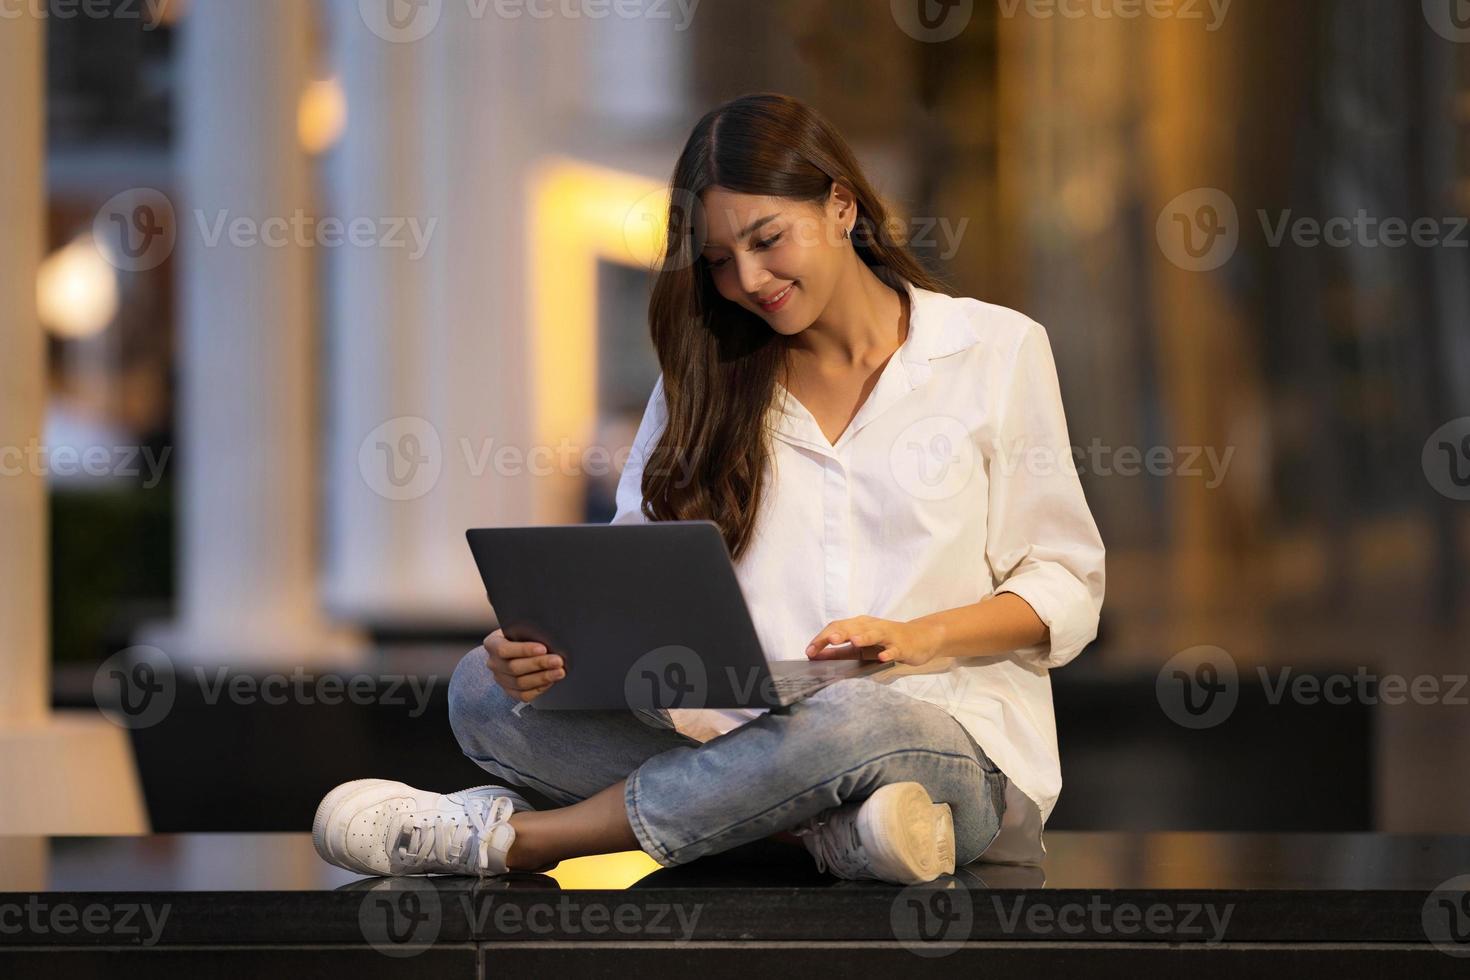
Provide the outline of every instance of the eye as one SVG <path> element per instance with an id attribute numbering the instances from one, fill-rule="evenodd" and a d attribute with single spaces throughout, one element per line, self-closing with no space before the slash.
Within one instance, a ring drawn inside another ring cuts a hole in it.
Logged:
<path id="1" fill-rule="evenodd" d="M 758 249 L 763 249 L 768 248 L 780 241 L 782 237 L 782 233 L 777 233 L 768 239 L 755 243 L 754 247 Z M 723 266 L 729 260 L 726 258 L 722 258 L 716 261 L 709 261 L 708 264 L 711 269 L 717 269 Z"/>

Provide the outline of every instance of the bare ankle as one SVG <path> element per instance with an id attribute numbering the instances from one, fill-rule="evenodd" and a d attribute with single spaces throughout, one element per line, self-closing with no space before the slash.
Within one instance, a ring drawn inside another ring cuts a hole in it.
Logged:
<path id="1" fill-rule="evenodd" d="M 515 832 L 515 837 L 506 857 L 507 867 L 513 871 L 528 871 L 541 868 L 551 862 L 546 856 L 538 852 L 535 846 L 535 836 L 534 829 L 528 828 L 527 823 L 534 824 L 534 819 L 529 821 L 525 819 L 528 815 L 534 816 L 528 812 L 517 812 L 510 817 L 509 824 Z M 526 832 L 531 829 L 531 834 Z"/>

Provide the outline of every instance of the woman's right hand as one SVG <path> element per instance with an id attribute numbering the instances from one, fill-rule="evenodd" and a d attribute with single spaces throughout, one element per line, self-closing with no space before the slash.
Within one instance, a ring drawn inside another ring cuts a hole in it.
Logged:
<path id="1" fill-rule="evenodd" d="M 512 641 L 506 638 L 501 629 L 497 628 L 483 640 L 488 656 L 488 666 L 500 687 L 519 701 L 528 702 L 542 694 L 556 681 L 566 676 L 562 658 L 551 652 L 541 643 Z"/>

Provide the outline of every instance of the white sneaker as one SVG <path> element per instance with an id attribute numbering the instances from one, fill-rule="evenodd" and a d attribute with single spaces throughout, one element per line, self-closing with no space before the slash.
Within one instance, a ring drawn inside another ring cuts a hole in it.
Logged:
<path id="1" fill-rule="evenodd" d="M 313 843 L 318 854 L 330 863 L 364 875 L 450 874 L 487 876 L 507 873 L 506 857 L 516 835 L 508 819 L 514 811 L 534 809 L 522 796 L 502 786 L 482 786 L 442 795 L 385 779 L 361 779 L 341 784 L 326 795 L 317 808 L 313 824 Z"/>
<path id="2" fill-rule="evenodd" d="M 950 805 L 933 803 L 921 783 L 909 781 L 884 785 L 860 803 L 829 809 L 793 829 L 816 860 L 819 870 L 847 879 L 873 879 L 909 885 L 931 881 L 943 874 L 955 873 L 955 841 Z"/>

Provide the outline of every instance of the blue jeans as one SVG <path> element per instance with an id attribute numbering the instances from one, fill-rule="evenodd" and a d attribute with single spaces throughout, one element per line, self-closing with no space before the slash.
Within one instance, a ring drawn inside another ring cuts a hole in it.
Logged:
<path id="1" fill-rule="evenodd" d="M 932 800 L 951 805 L 959 866 L 977 859 L 999 833 L 1007 780 L 958 721 L 941 708 L 861 677 L 838 681 L 785 710 L 770 712 L 703 744 L 676 731 L 665 710 L 537 710 L 533 701 L 517 715 L 511 710 L 519 703 L 496 684 L 482 648 L 475 648 L 458 663 L 449 688 L 450 721 L 456 737 L 467 757 L 507 784 L 532 788 L 559 805 L 574 804 L 626 778 L 625 803 L 629 822 L 643 850 L 664 866 L 675 866 L 786 830 L 826 809 L 864 799 L 882 785 L 907 781 L 921 782 Z"/>

